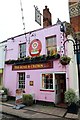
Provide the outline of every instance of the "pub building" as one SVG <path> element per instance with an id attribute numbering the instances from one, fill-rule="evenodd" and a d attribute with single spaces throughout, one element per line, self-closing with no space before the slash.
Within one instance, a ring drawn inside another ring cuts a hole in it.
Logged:
<path id="1" fill-rule="evenodd" d="M 50 18 L 43 20 L 43 28 L 37 30 L 31 31 L 26 33 L 26 38 L 28 39 L 25 39 L 25 34 L 22 34 L 8 39 L 7 41 L 6 58 L 4 72 L 4 80 L 3 82 L 4 86 L 8 88 L 9 90 L 9 95 L 15 97 L 16 95 L 16 89 L 20 88 L 22 89 L 24 93 L 22 94 L 31 94 L 33 95 L 35 100 L 37 101 L 41 101 L 52 102 L 56 104 L 64 101 L 64 92 L 70 88 L 74 89 L 77 95 L 78 95 L 78 83 L 77 68 L 76 57 L 73 50 L 73 46 L 71 42 L 66 42 L 65 47 L 64 46 L 64 41 L 66 41 L 69 37 L 69 39 L 73 39 L 71 35 L 67 35 L 67 37 L 66 38 L 66 33 L 60 29 L 61 25 L 62 24 L 57 22 L 57 23 L 53 25 L 51 25 L 51 19 L 49 15 L 46 16 Z M 63 56 L 66 55 L 70 57 L 71 59 L 70 63 L 66 64 L 62 64 L 60 61 L 61 56 Z M 46 6 L 45 9 L 50 15 L 49 9 Z M 43 12 L 43 13 L 45 17 L 44 9 Z"/>

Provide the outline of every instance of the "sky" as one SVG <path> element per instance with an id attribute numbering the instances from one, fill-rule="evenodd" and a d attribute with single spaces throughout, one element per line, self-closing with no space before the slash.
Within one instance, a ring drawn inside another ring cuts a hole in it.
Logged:
<path id="1" fill-rule="evenodd" d="M 43 14 L 43 10 L 45 7 L 47 5 L 52 15 L 52 24 L 55 24 L 57 20 L 58 17 L 62 22 L 65 21 L 69 22 L 69 13 L 68 4 L 68 0 L 22 0 L 23 13 L 25 25 L 26 32 L 27 32 L 38 29 L 43 27 L 43 23 L 41 26 L 37 23 L 35 21 L 35 10 L 34 5 L 39 7 L 37 8 L 40 10 L 41 14 Z M 8 39 L 8 38 L 16 36 L 24 33 L 23 27 L 22 16 L 20 2 L 20 0 L 0 0 L 0 42 Z"/>

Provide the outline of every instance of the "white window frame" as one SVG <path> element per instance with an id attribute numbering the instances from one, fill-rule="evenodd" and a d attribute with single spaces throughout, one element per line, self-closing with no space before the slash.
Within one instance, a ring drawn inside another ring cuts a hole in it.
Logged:
<path id="1" fill-rule="evenodd" d="M 56 46 L 56 54 L 57 52 L 57 36 L 55 35 L 51 36 L 49 36 L 45 38 L 46 40 L 46 52 L 48 55 L 48 48 L 52 48 L 50 47 L 55 48 L 55 46 Z M 55 36 L 56 41 L 56 45 L 52 45 L 54 46 L 50 46 L 48 45 L 47 47 L 47 39 L 54 38 Z M 50 52 L 50 54 L 51 54 L 51 53 Z"/>
<path id="2" fill-rule="evenodd" d="M 18 72 L 18 88 L 23 89 L 24 91 L 25 87 L 25 82 L 24 84 L 24 88 L 20 88 L 19 85 L 19 75 L 20 73 L 24 73 L 24 83 L 25 81 L 25 72 Z"/>
<path id="3" fill-rule="evenodd" d="M 67 78 L 67 76 L 66 72 L 42 72 L 41 74 L 40 85 L 40 89 L 43 90 L 47 90 L 45 91 L 50 90 L 55 90 L 55 74 L 65 74 L 66 76 Z M 42 74 L 53 74 L 53 89 L 48 89 L 42 88 Z M 67 82 L 69 81 L 66 81 L 66 89 L 68 84 Z"/>
<path id="4" fill-rule="evenodd" d="M 26 57 L 26 49 L 25 52 L 25 56 L 21 57 L 20 56 L 20 45 L 21 45 L 25 44 L 26 47 L 26 44 L 27 43 L 23 43 L 19 44 L 19 58 L 23 58 Z"/>
<path id="5" fill-rule="evenodd" d="M 54 82 L 54 73 L 52 72 L 42 72 L 41 75 L 40 88 L 42 90 L 46 90 L 46 91 L 50 90 L 54 90 L 55 89 Z M 48 89 L 42 88 L 42 74 L 52 74 L 53 76 L 53 89 Z"/>

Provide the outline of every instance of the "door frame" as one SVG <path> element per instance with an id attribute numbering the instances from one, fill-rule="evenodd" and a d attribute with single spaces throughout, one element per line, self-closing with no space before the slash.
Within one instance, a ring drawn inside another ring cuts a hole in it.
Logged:
<path id="1" fill-rule="evenodd" d="M 56 92 L 58 92 L 58 90 L 56 91 L 56 81 L 55 81 L 55 74 L 61 74 L 62 75 L 62 74 L 65 74 L 65 80 L 64 81 L 65 81 L 64 85 L 65 85 L 65 92 L 67 87 L 67 83 L 66 83 L 66 72 L 54 72 L 54 85 L 55 85 L 55 104 L 62 102 L 62 98 L 61 98 L 61 88 L 60 88 L 60 94 L 56 95 Z M 61 86 L 60 86 L 61 87 Z"/>

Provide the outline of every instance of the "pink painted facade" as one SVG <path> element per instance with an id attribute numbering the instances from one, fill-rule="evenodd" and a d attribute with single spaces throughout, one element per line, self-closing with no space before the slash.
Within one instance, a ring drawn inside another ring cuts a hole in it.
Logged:
<path id="1" fill-rule="evenodd" d="M 64 98 L 63 94 L 66 89 L 67 90 L 69 87 L 70 82 L 69 73 L 69 65 L 65 66 L 61 65 L 61 62 L 60 64 L 59 59 L 55 60 L 53 60 L 53 68 L 42 69 L 20 70 L 12 70 L 12 64 L 5 64 L 4 77 L 4 87 L 5 85 L 8 89 L 9 87 L 10 96 L 15 96 L 16 92 L 16 90 L 18 87 L 18 73 L 24 72 L 25 74 L 25 90 L 24 88 L 25 94 L 34 94 L 34 96 L 36 100 L 52 102 L 56 103 L 60 102 L 62 98 Z M 27 40 L 26 42 L 25 35 L 22 35 L 14 37 L 14 39 L 10 38 L 7 42 L 7 48 L 6 61 L 9 60 L 17 60 L 19 56 L 19 44 L 24 43 L 26 43 L 26 57 L 29 56 L 30 56 L 29 51 L 29 47 L 31 42 L 35 39 L 41 40 L 40 41 L 42 45 L 42 48 L 40 54 L 41 55 L 46 54 L 47 56 L 46 43 L 46 38 L 51 36 L 55 36 L 56 34 L 57 48 L 57 53 L 61 55 L 60 56 L 64 54 L 63 43 L 66 40 L 65 35 L 63 39 L 63 33 L 60 32 L 60 25 L 53 25 L 55 26 L 48 27 L 46 28 L 33 31 L 30 32 L 26 34 Z M 52 77 L 53 81 L 53 88 L 51 89 L 43 89 L 42 86 L 42 74 L 47 74 L 50 73 L 54 76 Z M 64 78 L 60 78 L 59 81 L 56 81 L 56 74 L 64 76 L 62 77 Z M 31 81 L 32 81 L 33 81 L 33 85 L 31 87 L 29 83 Z M 63 80 L 64 86 L 62 83 Z M 66 48 L 66 52 L 67 54 L 67 50 Z M 62 81 L 60 80 L 63 79 Z M 60 91 L 64 91 L 62 92 Z"/>

